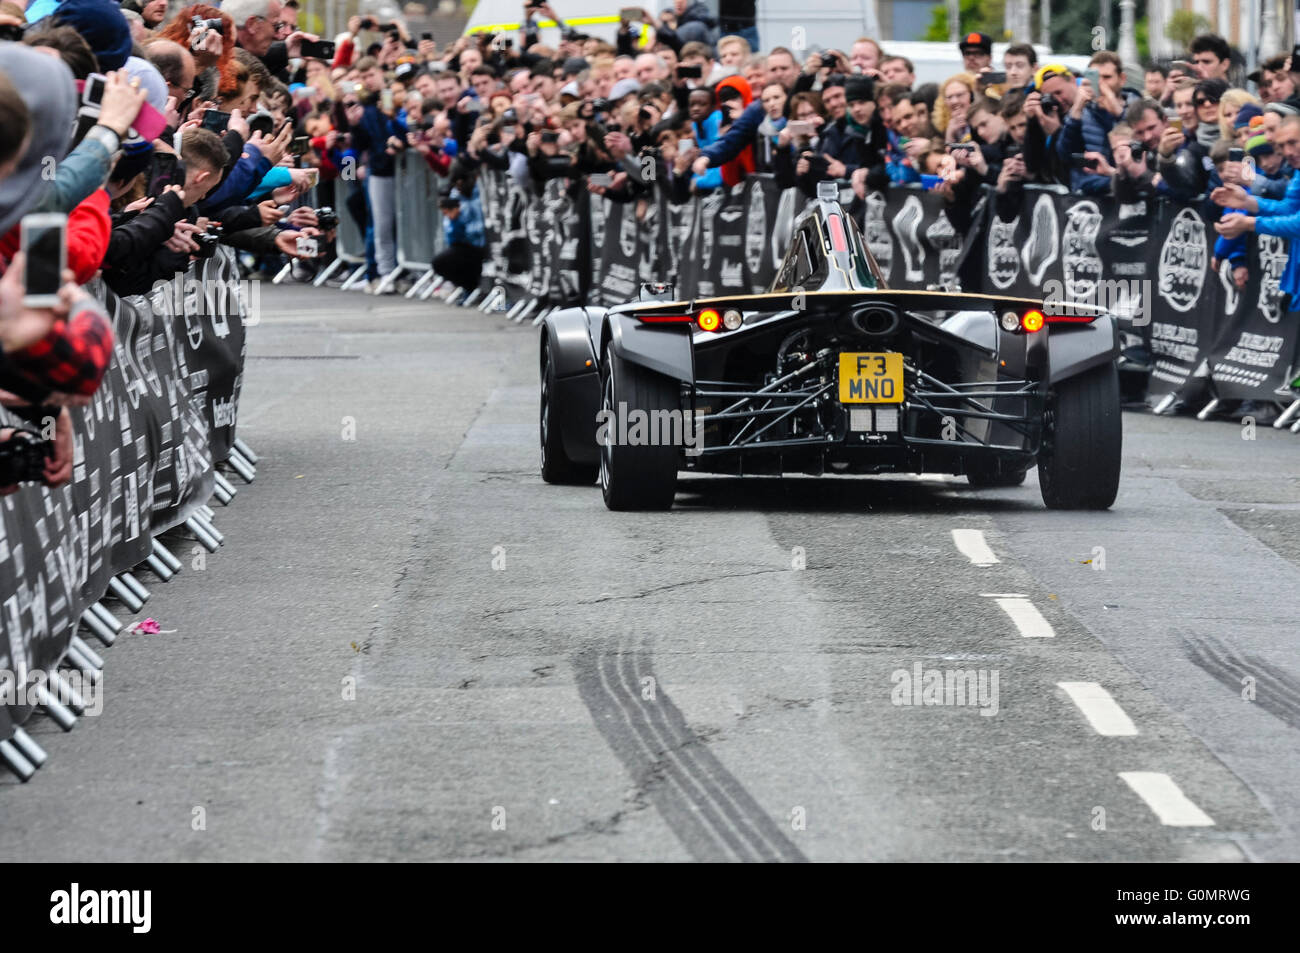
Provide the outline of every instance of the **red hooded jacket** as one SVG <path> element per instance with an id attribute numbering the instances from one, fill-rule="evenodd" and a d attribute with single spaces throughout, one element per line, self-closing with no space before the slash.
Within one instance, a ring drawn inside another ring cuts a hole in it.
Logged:
<path id="1" fill-rule="evenodd" d="M 720 166 L 724 184 L 728 187 L 734 186 L 745 180 L 746 176 L 755 172 L 756 166 L 752 145 L 741 150 L 737 157 Z M 720 80 L 715 88 L 715 94 L 724 87 L 733 88 L 740 92 L 743 104 L 746 108 L 751 104 L 753 97 L 750 85 L 744 78 L 738 75 L 733 75 Z"/>

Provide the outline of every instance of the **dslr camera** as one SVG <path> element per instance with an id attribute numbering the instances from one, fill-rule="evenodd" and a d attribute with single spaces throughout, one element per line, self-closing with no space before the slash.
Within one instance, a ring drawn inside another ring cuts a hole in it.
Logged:
<path id="1" fill-rule="evenodd" d="M 219 33 L 223 33 L 223 22 L 221 18 L 205 18 L 198 16 L 194 16 L 191 21 L 191 36 L 190 41 L 192 50 L 199 50 L 209 30 L 215 31 Z"/>
<path id="2" fill-rule="evenodd" d="M 1061 104 L 1052 93 L 1045 93 L 1041 95 L 1040 107 L 1044 113 L 1054 113 L 1059 109 Z"/>
<path id="3" fill-rule="evenodd" d="M 42 439 L 36 432 L 25 429 L 15 429 L 8 440 L 0 443 L 0 486 L 7 486 L 27 482 L 41 482 L 44 478 L 44 461 L 53 455 L 53 447 L 51 443 Z"/>
<path id="4" fill-rule="evenodd" d="M 212 258 L 223 234 L 221 225 L 212 225 L 204 232 L 192 235 L 194 241 L 199 245 L 199 249 L 193 253 L 195 257 L 205 259 Z"/>
<path id="5" fill-rule="evenodd" d="M 317 227 L 323 232 L 331 231 L 337 228 L 339 223 L 339 219 L 338 215 L 332 207 L 323 207 L 315 210 L 317 222 Z"/>

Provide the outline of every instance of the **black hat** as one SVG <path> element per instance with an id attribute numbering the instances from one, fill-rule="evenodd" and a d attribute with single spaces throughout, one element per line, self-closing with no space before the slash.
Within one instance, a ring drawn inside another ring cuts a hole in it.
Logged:
<path id="1" fill-rule="evenodd" d="M 871 78 L 867 76 L 854 75 L 846 78 L 844 85 L 846 101 L 850 102 L 874 99 L 874 84 Z"/>
<path id="2" fill-rule="evenodd" d="M 970 50 L 977 49 L 983 52 L 991 54 L 993 40 L 991 36 L 980 32 L 971 32 L 961 39 L 959 43 L 959 49 L 963 54 Z"/>

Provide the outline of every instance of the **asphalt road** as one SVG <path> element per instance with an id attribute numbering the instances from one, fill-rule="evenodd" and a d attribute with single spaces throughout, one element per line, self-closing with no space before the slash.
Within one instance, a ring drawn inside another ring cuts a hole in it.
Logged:
<path id="1" fill-rule="evenodd" d="M 1121 497 L 1109 513 L 1080 515 L 1043 510 L 1033 474 L 1021 489 L 974 491 L 954 478 L 685 479 L 671 513 L 610 514 L 594 488 L 546 487 L 536 471 L 536 333 L 475 312 L 296 287 L 267 290 L 263 323 L 252 330 L 238 432 L 262 457 L 257 480 L 216 516 L 227 544 L 198 564 L 190 541 L 171 542 L 187 569 L 154 593 L 144 612 L 169 632 L 124 635 L 106 656 L 104 712 L 64 734 L 42 717 L 30 729 L 52 757 L 28 785 L 0 778 L 0 859 L 61 860 L 1300 860 L 1300 660 L 1294 624 L 1300 616 L 1300 437 L 1264 428 L 1247 441 L 1238 425 L 1127 414 Z M 928 674 L 972 673 L 966 699 L 935 694 Z"/>

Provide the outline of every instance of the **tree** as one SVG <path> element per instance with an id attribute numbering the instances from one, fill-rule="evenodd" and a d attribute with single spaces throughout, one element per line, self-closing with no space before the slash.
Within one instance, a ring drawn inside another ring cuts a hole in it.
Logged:
<path id="1" fill-rule="evenodd" d="M 1173 13 L 1165 27 L 1165 36 L 1176 44 L 1179 49 L 1184 50 L 1188 49 L 1192 40 L 1198 35 L 1211 32 L 1211 24 L 1204 16 L 1189 10 L 1178 10 Z"/>
<path id="2" fill-rule="evenodd" d="M 997 39 L 1003 36 L 1004 0 L 960 0 L 959 13 L 960 35 L 965 35 L 971 32 L 984 32 Z M 949 38 L 947 4 L 941 3 L 933 8 L 931 21 L 922 39 L 935 42 L 947 42 Z"/>

